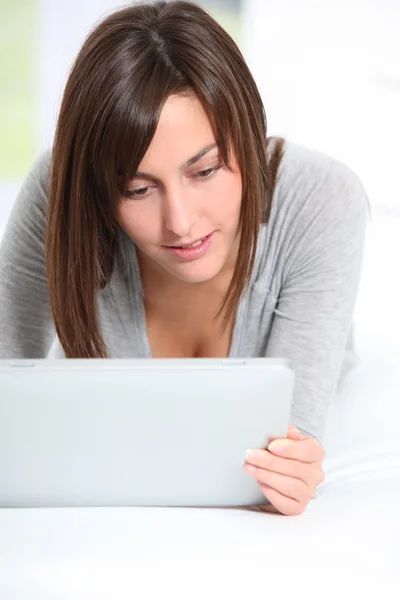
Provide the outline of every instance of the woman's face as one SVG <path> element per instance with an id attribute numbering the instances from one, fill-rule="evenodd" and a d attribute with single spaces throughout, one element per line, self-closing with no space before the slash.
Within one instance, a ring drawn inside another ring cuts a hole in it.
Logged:
<path id="1" fill-rule="evenodd" d="M 232 160 L 233 173 L 222 162 L 211 126 L 206 114 L 197 98 L 174 95 L 167 100 L 163 108 L 155 134 L 134 178 L 129 182 L 127 195 L 121 198 L 118 219 L 119 223 L 136 245 L 141 264 L 155 272 L 166 272 L 184 282 L 197 283 L 208 281 L 220 273 L 225 265 L 233 264 L 237 250 L 242 189 L 241 175 L 236 160 Z"/>

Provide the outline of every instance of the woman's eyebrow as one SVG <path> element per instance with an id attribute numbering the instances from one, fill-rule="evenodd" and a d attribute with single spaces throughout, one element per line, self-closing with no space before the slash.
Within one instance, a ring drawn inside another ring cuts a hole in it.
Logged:
<path id="1" fill-rule="evenodd" d="M 181 168 L 186 168 L 192 165 L 197 162 L 201 158 L 211 150 L 217 147 L 217 143 L 213 143 L 209 145 L 208 145 L 202 149 L 195 155 L 183 164 Z"/>
<path id="2" fill-rule="evenodd" d="M 203 148 L 192 157 L 183 163 L 180 168 L 183 169 L 187 168 L 194 164 L 198 161 L 206 154 L 213 149 L 219 145 L 215 142 L 208 145 Z M 149 173 L 138 171 L 133 177 L 140 177 L 157 180 L 156 177 Z"/>

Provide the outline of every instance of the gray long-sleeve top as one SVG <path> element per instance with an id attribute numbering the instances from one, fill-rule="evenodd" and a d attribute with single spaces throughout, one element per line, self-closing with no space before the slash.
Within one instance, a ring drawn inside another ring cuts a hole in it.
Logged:
<path id="1" fill-rule="evenodd" d="M 352 328 L 352 318 L 361 272 L 368 211 L 368 200 L 364 189 L 356 175 L 342 163 L 325 154 L 286 141 L 284 156 L 280 166 L 269 223 L 261 227 L 256 260 L 249 288 L 242 298 L 237 312 L 229 357 L 284 357 L 289 359 L 296 376 L 291 419 L 301 430 L 322 442 L 328 409 L 336 390 Z M 24 181 L 15 203 L 0 246 L 0 358 L 39 358 L 49 356 L 62 358 L 64 354 L 56 336 L 49 305 L 44 253 L 44 237 L 51 154 L 49 150 L 38 158 Z M 109 283 L 98 295 L 99 316 L 103 337 L 112 358 L 152 357 L 148 340 L 140 276 L 134 243 L 121 231 L 119 250 L 123 255 L 117 260 Z"/>

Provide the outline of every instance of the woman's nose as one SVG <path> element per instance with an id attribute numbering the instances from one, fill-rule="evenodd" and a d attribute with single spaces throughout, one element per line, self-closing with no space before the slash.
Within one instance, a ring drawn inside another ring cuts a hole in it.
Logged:
<path id="1" fill-rule="evenodd" d="M 164 220 L 166 228 L 176 236 L 182 238 L 189 234 L 197 219 L 195 207 L 188 196 L 184 189 L 176 189 L 172 192 L 166 193 L 164 199 Z"/>

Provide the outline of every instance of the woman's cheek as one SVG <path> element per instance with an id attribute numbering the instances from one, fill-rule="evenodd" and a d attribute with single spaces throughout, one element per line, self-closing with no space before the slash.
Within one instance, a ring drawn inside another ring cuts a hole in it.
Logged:
<path id="1" fill-rule="evenodd" d="M 122 228 L 135 243 L 141 244 L 156 243 L 161 229 L 161 224 L 159 212 L 156 206 L 144 202 L 136 204 L 132 202 L 125 205 L 120 208 L 117 220 Z"/>

